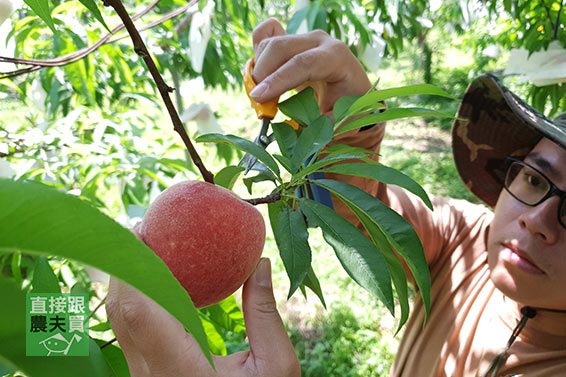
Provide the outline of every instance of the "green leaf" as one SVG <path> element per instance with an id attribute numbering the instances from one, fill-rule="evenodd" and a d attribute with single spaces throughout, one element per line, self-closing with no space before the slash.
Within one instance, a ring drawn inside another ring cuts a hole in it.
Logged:
<path id="1" fill-rule="evenodd" d="M 283 166 L 286 171 L 291 172 L 291 167 L 290 165 L 291 163 L 289 158 L 285 156 L 277 154 L 273 154 L 273 157 Z"/>
<path id="2" fill-rule="evenodd" d="M 75 90 L 81 93 L 88 102 L 88 104 L 92 104 L 94 102 L 95 92 L 92 80 L 89 80 L 90 74 L 88 68 L 87 60 L 81 60 L 73 64 L 67 65 L 64 68 L 66 80 L 70 82 Z"/>
<path id="3" fill-rule="evenodd" d="M 291 156 L 297 142 L 297 132 L 293 128 L 293 127 L 286 123 L 272 123 L 272 129 L 276 139 L 279 149 L 284 156 L 289 157 Z"/>
<path id="4" fill-rule="evenodd" d="M 302 22 L 306 17 L 309 10 L 309 7 L 304 7 L 298 11 L 292 16 L 287 25 L 286 32 L 288 34 L 295 34 L 300 26 Z"/>
<path id="5" fill-rule="evenodd" d="M 290 280 L 290 287 L 288 297 L 289 299 L 302 283 L 310 268 L 312 259 L 312 255 L 310 247 L 308 243 L 308 233 L 306 224 L 301 213 L 293 208 L 287 206 L 281 209 L 277 223 L 273 230 L 275 238 L 281 257 Z"/>
<path id="6" fill-rule="evenodd" d="M 323 295 L 322 289 L 321 288 L 320 283 L 312 267 L 312 265 L 308 272 L 303 281 L 301 288 L 307 287 L 309 288 L 317 295 L 325 309 L 327 308 L 326 305 Z"/>
<path id="7" fill-rule="evenodd" d="M 114 376 L 119 377 L 129 377 L 130 374 L 126 359 L 121 349 L 113 344 L 106 344 L 107 342 L 103 340 L 97 339 L 93 339 L 99 347 L 103 345 L 106 345 L 101 351 L 104 358 L 114 373 Z"/>
<path id="8" fill-rule="evenodd" d="M 208 340 L 208 344 L 210 349 L 213 354 L 221 356 L 226 356 L 227 352 L 226 345 L 221 335 L 214 325 L 205 317 L 200 317 Z"/>
<path id="9" fill-rule="evenodd" d="M 403 188 L 418 196 L 426 204 L 429 209 L 433 210 L 432 204 L 427 194 L 421 186 L 411 178 L 397 170 L 378 163 L 353 163 L 349 164 L 345 164 L 335 165 L 324 169 L 325 172 L 337 173 L 339 174 L 352 175 L 375 179 L 385 184 L 393 184 Z"/>
<path id="10" fill-rule="evenodd" d="M 2 309 L 0 317 L 0 360 L 7 361 L 8 366 L 13 366 L 30 376 L 55 377 L 75 377 L 79 375 L 83 377 L 109 377 L 113 375 L 100 350 L 96 343 L 90 338 L 89 357 L 26 357 L 26 293 L 19 288 L 17 284 L 0 275 L 0 297 L 2 297 Z"/>
<path id="11" fill-rule="evenodd" d="M 107 31 L 112 32 L 106 24 L 96 3 L 92 0 L 79 0 L 86 8 L 90 10 L 97 20 L 105 27 Z"/>
<path id="12" fill-rule="evenodd" d="M 71 293 L 76 294 L 82 294 L 82 293 L 86 294 L 90 294 L 89 290 L 85 286 L 83 283 L 79 282 L 76 282 L 71 288 Z"/>
<path id="13" fill-rule="evenodd" d="M 427 117 L 425 116 L 448 118 L 454 118 L 453 114 L 444 113 L 429 109 L 415 108 L 392 108 L 380 113 L 367 115 L 356 119 L 347 124 L 336 132 L 336 136 L 342 133 L 369 125 L 371 125 L 387 121 L 398 119 L 414 117 Z"/>
<path id="14" fill-rule="evenodd" d="M 508 13 L 512 13 L 512 1 L 510 0 L 503 0 L 504 8 Z"/>
<path id="15" fill-rule="evenodd" d="M 271 172 L 268 173 L 262 172 L 255 176 L 247 178 L 244 178 L 243 181 L 248 190 L 249 194 L 252 194 L 252 185 L 255 183 L 267 181 L 274 181 L 274 178 Z"/>
<path id="16" fill-rule="evenodd" d="M 401 309 L 401 316 L 397 332 L 398 332 L 408 319 L 409 308 L 407 278 L 405 272 L 402 262 L 391 247 L 386 233 L 378 222 L 367 213 L 366 209 L 371 208 L 376 205 L 381 205 L 380 201 L 371 195 L 363 196 L 357 194 L 358 189 L 351 185 L 340 182 L 336 185 L 334 180 L 314 180 L 313 182 L 331 191 L 335 194 L 351 209 L 361 222 L 375 245 L 387 262 L 388 268 L 395 286 Z"/>
<path id="17" fill-rule="evenodd" d="M 0 362 L 0 376 L 5 376 L 10 374 L 11 373 L 17 372 L 16 367 L 11 365 L 9 367 L 6 362 L 6 364 L 3 364 L 3 362 Z"/>
<path id="18" fill-rule="evenodd" d="M 295 179 L 299 179 L 304 177 L 310 174 L 331 164 L 342 161 L 364 158 L 365 157 L 358 154 L 333 154 L 325 157 L 311 164 L 307 167 L 301 170 L 301 171 L 292 177 Z"/>
<path id="19" fill-rule="evenodd" d="M 386 261 L 369 238 L 347 220 L 328 207 L 313 200 L 301 198 L 299 202 L 300 207 L 307 217 L 310 224 L 319 226 L 322 230 L 324 238 L 333 248 L 342 266 L 352 279 L 369 292 L 381 300 L 393 315 L 394 311 L 394 304 L 391 280 Z"/>
<path id="20" fill-rule="evenodd" d="M 324 154 L 332 155 L 333 154 L 355 154 L 361 156 L 370 155 L 374 155 L 379 156 L 379 153 L 364 148 L 358 147 L 342 144 L 335 144 L 328 147 L 324 150 Z"/>
<path id="21" fill-rule="evenodd" d="M 244 167 L 232 166 L 227 166 L 218 172 L 214 177 L 214 182 L 215 184 L 226 188 L 232 190 L 233 186 L 242 172 L 244 171 Z"/>
<path id="22" fill-rule="evenodd" d="M 268 203 L 268 215 L 270 222 L 272 230 L 277 228 L 280 214 L 283 209 L 283 208 L 287 207 L 287 205 L 284 200 L 279 200 L 279 201 Z"/>
<path id="23" fill-rule="evenodd" d="M 316 21 L 319 9 L 319 4 L 316 2 L 310 2 L 310 4 L 307 15 L 306 19 L 307 21 L 307 27 L 308 31 L 310 31 L 314 30 L 314 26 Z"/>
<path id="24" fill-rule="evenodd" d="M 141 291 L 160 305 L 178 319 L 193 336 L 212 363 L 207 342 L 197 311 L 187 293 L 160 258 L 129 231 L 79 198 L 61 193 L 54 189 L 34 182 L 18 182 L 0 178 L 0 254 L 16 249 L 35 255 L 56 255 L 95 267 L 116 277 Z M 125 263 L 133 260 L 136 263 Z"/>
<path id="25" fill-rule="evenodd" d="M 384 230 L 388 240 L 403 258 L 411 271 L 419 288 L 425 307 L 427 315 L 430 309 L 430 292 L 431 286 L 430 275 L 422 244 L 416 232 L 413 228 L 403 217 L 380 201 L 380 200 L 355 186 L 340 181 L 321 179 L 313 182 L 346 199 L 365 212 Z"/>
<path id="26" fill-rule="evenodd" d="M 335 121 L 336 122 L 340 121 L 348 112 L 353 103 L 355 103 L 362 95 L 347 95 L 349 96 L 344 96 L 339 99 L 335 104 L 333 108 L 333 113 Z"/>
<path id="27" fill-rule="evenodd" d="M 25 4 L 27 4 L 48 26 L 54 34 L 56 31 L 55 26 L 52 18 L 48 0 L 24 0 Z"/>
<path id="28" fill-rule="evenodd" d="M 315 16 L 314 21 L 310 30 L 313 30 L 318 29 L 323 30 L 327 32 L 329 31 L 329 23 L 327 15 L 328 15 L 326 9 L 319 9 L 316 13 L 316 18 Z"/>
<path id="29" fill-rule="evenodd" d="M 217 328 L 241 334 L 245 334 L 246 329 L 243 315 L 233 295 L 214 305 L 199 310 L 205 317 Z"/>
<path id="30" fill-rule="evenodd" d="M 9 88 L 13 89 L 13 90 L 18 92 L 20 95 L 24 96 L 24 94 L 20 87 L 16 85 L 13 81 L 8 78 L 4 78 L 6 79 L 0 79 L 0 85 L 6 86 Z"/>
<path id="31" fill-rule="evenodd" d="M 333 124 L 332 120 L 328 117 L 323 115 L 319 117 L 306 128 L 299 137 L 291 159 L 291 168 L 293 173 L 296 173 L 309 157 L 316 153 L 332 140 Z"/>
<path id="32" fill-rule="evenodd" d="M 110 322 L 106 321 L 108 322 L 97 323 L 99 324 L 94 325 L 89 328 L 91 331 L 102 332 L 103 332 L 107 331 L 111 329 Z"/>
<path id="33" fill-rule="evenodd" d="M 230 165 L 233 157 L 235 156 L 237 157 L 240 152 L 235 149 L 232 145 L 226 144 L 218 144 L 216 145 L 217 149 L 217 154 L 218 158 L 224 161 L 226 165 Z M 196 165 L 192 164 L 191 163 L 191 167 L 195 167 L 194 172 L 198 174 L 197 170 L 196 169 Z"/>
<path id="34" fill-rule="evenodd" d="M 12 274 L 16 282 L 20 283 L 24 280 L 23 279 L 21 272 L 21 263 L 22 257 L 21 252 L 16 252 L 12 254 L 11 264 L 11 268 Z M 11 251 L 6 251 L 9 252 Z"/>
<path id="35" fill-rule="evenodd" d="M 309 126 L 318 118 L 321 116 L 319 107 L 314 95 L 314 90 L 310 86 L 297 94 L 282 102 L 280 102 L 278 106 L 282 113 L 301 124 Z"/>
<path id="36" fill-rule="evenodd" d="M 381 107 L 375 107 L 381 105 L 381 102 L 390 98 L 415 95 L 435 95 L 445 97 L 452 99 L 457 99 L 442 89 L 430 84 L 417 84 L 402 87 L 383 89 L 370 92 L 361 97 L 353 103 L 347 112 L 348 116 L 359 114 L 370 111 L 375 111 Z"/>
<path id="37" fill-rule="evenodd" d="M 53 271 L 46 257 L 41 255 L 37 260 L 34 271 L 33 275 L 32 286 L 33 287 L 32 292 L 35 293 L 60 293 L 61 291 L 58 280 Z"/>
<path id="38" fill-rule="evenodd" d="M 266 152 L 263 148 L 252 142 L 234 135 L 226 135 L 213 133 L 199 136 L 195 141 L 201 143 L 205 142 L 220 143 L 227 143 L 233 145 L 254 156 L 260 161 L 264 163 L 270 170 L 274 172 L 276 176 L 280 179 L 280 169 L 273 157 Z"/>
<path id="39" fill-rule="evenodd" d="M 374 219 L 354 204 L 345 200 L 345 202 L 348 206 L 360 220 L 372 240 L 387 262 L 388 266 L 397 295 L 401 310 L 401 316 L 396 332 L 397 334 L 408 319 L 410 309 L 408 295 L 408 288 L 407 279 L 403 265 L 401 261 L 388 242 L 385 232 Z"/>

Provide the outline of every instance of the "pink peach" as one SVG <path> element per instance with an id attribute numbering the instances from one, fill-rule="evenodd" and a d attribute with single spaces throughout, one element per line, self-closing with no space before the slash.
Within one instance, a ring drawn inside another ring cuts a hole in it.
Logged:
<path id="1" fill-rule="evenodd" d="M 140 237 L 168 266 L 173 274 L 188 292 L 197 308 L 209 306 L 223 300 L 237 290 L 253 272 L 260 258 L 264 245 L 266 233 L 263 217 L 255 207 L 242 200 L 230 190 L 203 181 L 190 181 L 176 184 L 163 191 L 149 207 L 140 226 L 136 229 Z"/>

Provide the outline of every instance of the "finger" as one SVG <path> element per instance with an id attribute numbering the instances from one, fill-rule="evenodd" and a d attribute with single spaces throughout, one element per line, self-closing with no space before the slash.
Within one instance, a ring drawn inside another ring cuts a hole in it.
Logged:
<path id="1" fill-rule="evenodd" d="M 263 43 L 264 47 L 259 57 L 256 56 L 256 65 L 254 69 L 254 79 L 260 84 L 250 93 L 254 99 L 259 102 L 269 101 L 286 91 L 311 82 L 320 81 L 330 84 L 345 82 L 352 74 L 349 70 L 356 67 L 351 67 L 352 63 L 359 64 L 346 45 L 332 38 L 325 32 L 318 30 L 306 34 L 271 38 Z"/>
<path id="2" fill-rule="evenodd" d="M 322 40 L 325 36 L 325 32 L 319 33 L 312 33 L 297 35 L 276 36 L 263 40 L 257 47 L 255 53 L 255 62 L 253 74 L 254 80 L 259 83 L 277 69 L 298 54 L 317 47 L 322 43 Z"/>
<path id="3" fill-rule="evenodd" d="M 243 291 L 243 309 L 251 352 L 259 371 L 263 370 L 276 371 L 281 375 L 289 376 L 300 375 L 300 368 L 297 357 L 291 343 L 282 320 L 277 310 L 271 282 L 271 268 L 269 259 L 262 258 L 258 264 L 254 273 L 245 283 Z"/>
<path id="4" fill-rule="evenodd" d="M 106 311 L 114 334 L 125 356 L 131 376 L 134 377 L 151 377 L 149 369 L 142 355 L 136 348 L 134 343 L 130 337 L 126 327 L 120 319 L 120 314 L 118 281 L 112 277 L 110 278 L 108 294 L 106 301 Z"/>
<path id="5" fill-rule="evenodd" d="M 332 66 L 322 63 L 332 58 L 324 49 L 310 49 L 293 57 L 264 79 L 250 94 L 257 102 L 265 102 L 277 97 L 288 90 L 307 85 L 313 82 L 320 81 L 327 83 L 341 80 L 348 75 L 341 71 L 332 71 Z"/>
<path id="6" fill-rule="evenodd" d="M 119 327 L 125 328 L 129 337 L 135 348 L 144 359 L 150 372 L 153 377 L 164 376 L 191 376 L 195 375 L 202 376 L 207 376 L 212 370 L 195 340 L 186 332 L 182 324 L 164 309 L 139 291 L 121 282 L 117 282 L 119 302 L 119 312 L 115 319 Z"/>
<path id="7" fill-rule="evenodd" d="M 271 18 L 259 24 L 254 30 L 252 36 L 253 44 L 255 49 L 258 44 L 265 39 L 270 38 L 276 36 L 281 36 L 286 34 L 285 30 L 281 24 L 276 18 Z"/>

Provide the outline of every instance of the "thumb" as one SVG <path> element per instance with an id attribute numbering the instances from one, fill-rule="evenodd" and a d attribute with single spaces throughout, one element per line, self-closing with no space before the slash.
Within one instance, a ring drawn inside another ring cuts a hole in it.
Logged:
<path id="1" fill-rule="evenodd" d="M 272 285 L 270 260 L 263 257 L 258 264 L 255 271 L 244 285 L 243 294 L 243 308 L 250 348 L 252 354 L 258 367 L 262 369 L 281 372 L 288 371 L 289 373 L 281 375 L 300 375 L 300 368 L 298 360 L 281 318 L 277 310 Z"/>

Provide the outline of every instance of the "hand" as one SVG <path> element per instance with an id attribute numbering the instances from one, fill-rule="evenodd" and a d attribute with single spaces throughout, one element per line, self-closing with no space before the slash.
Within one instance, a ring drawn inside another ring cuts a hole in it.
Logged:
<path id="1" fill-rule="evenodd" d="M 352 53 L 346 44 L 331 37 L 323 31 L 317 30 L 301 35 L 287 35 L 278 20 L 272 18 L 258 25 L 253 32 L 253 41 L 255 53 L 255 64 L 253 72 L 254 81 L 259 84 L 251 94 L 256 102 L 265 102 L 277 97 L 288 90 L 308 86 L 313 86 L 322 114 L 327 113 L 331 111 L 336 101 L 342 96 L 356 94 L 363 95 L 371 88 L 371 84 L 362 66 Z"/>
<path id="2" fill-rule="evenodd" d="M 262 258 L 251 277 L 244 283 L 243 294 L 243 310 L 251 350 L 236 353 L 225 357 L 213 356 L 216 374 L 196 342 L 184 329 L 182 324 L 160 306 L 139 291 L 113 278 L 110 282 L 106 307 L 112 327 L 125 355 L 132 377 L 193 377 L 236 377 L 253 376 L 276 377 L 299 377 L 301 373 L 299 363 L 276 307 L 271 280 L 271 269 L 269 259 Z"/>

